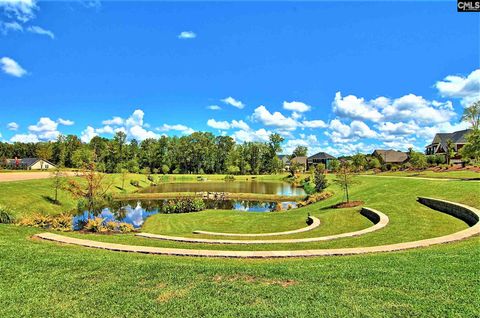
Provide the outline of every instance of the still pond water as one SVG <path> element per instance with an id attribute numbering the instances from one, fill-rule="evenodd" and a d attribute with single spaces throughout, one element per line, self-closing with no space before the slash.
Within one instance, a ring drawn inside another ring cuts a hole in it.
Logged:
<path id="1" fill-rule="evenodd" d="M 160 184 L 157 186 L 143 189 L 139 192 L 157 193 L 170 192 L 219 192 L 242 193 L 255 193 L 264 194 L 287 195 L 304 195 L 305 193 L 302 187 L 295 187 L 288 183 L 284 182 L 267 182 L 259 181 L 245 182 L 235 181 L 231 182 L 217 181 L 205 181 L 207 182 L 185 183 L 168 183 Z"/>
<path id="2" fill-rule="evenodd" d="M 288 183 L 278 182 L 203 182 L 201 183 L 168 183 L 157 186 L 144 189 L 140 192 L 149 192 L 153 193 L 162 192 L 221 192 L 244 193 L 255 193 L 285 195 L 305 195 L 303 188 L 294 187 Z M 162 213 L 164 203 L 168 200 L 143 200 L 139 201 L 119 201 L 113 202 L 111 206 L 103 209 L 100 213 L 94 214 L 85 212 L 74 217 L 73 222 L 76 229 L 80 229 L 83 222 L 95 216 L 102 218 L 105 222 L 114 221 L 123 222 L 131 224 L 136 228 L 140 228 L 148 217 L 158 213 Z M 278 202 L 260 201 L 234 200 L 204 200 L 207 209 L 213 209 L 232 210 L 250 212 L 268 212 L 275 211 Z M 286 201 L 281 203 L 284 210 L 288 208 L 295 208 L 297 203 Z"/>

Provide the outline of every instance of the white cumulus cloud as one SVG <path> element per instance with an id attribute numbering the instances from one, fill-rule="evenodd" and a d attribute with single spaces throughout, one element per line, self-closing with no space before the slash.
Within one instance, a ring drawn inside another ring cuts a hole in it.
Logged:
<path id="1" fill-rule="evenodd" d="M 441 96 L 443 97 L 460 98 L 463 106 L 466 107 L 478 100 L 480 100 L 480 69 L 476 69 L 467 76 L 466 77 L 454 75 L 450 75 L 444 78 L 443 80 L 436 82 L 435 86 L 438 90 Z"/>
<path id="2" fill-rule="evenodd" d="M 227 104 L 233 106 L 237 108 L 242 109 L 245 107 L 245 104 L 242 102 L 230 96 L 221 100 L 221 101 Z"/>
<path id="3" fill-rule="evenodd" d="M 74 121 L 66 119 L 58 118 L 57 122 L 62 125 L 66 126 L 70 126 L 74 125 Z"/>
<path id="4" fill-rule="evenodd" d="M 18 130 L 19 126 L 16 122 L 11 122 L 7 124 L 7 128 L 12 131 L 14 131 Z"/>
<path id="5" fill-rule="evenodd" d="M 290 102 L 284 101 L 283 103 L 283 107 L 284 109 L 293 111 L 301 113 L 306 112 L 311 110 L 311 106 L 308 105 L 302 102 L 294 101 Z"/>
<path id="6" fill-rule="evenodd" d="M 197 34 L 192 31 L 182 31 L 178 36 L 179 39 L 192 39 L 196 38 Z"/>
<path id="7" fill-rule="evenodd" d="M 0 60 L 1 66 L 3 71 L 7 74 L 17 77 L 21 77 L 27 74 L 27 71 L 23 68 L 14 60 L 8 57 L 2 57 Z"/>

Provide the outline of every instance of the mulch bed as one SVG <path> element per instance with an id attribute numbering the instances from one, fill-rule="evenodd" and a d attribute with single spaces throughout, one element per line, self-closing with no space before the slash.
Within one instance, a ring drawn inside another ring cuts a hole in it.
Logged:
<path id="1" fill-rule="evenodd" d="M 343 202 L 336 204 L 330 207 L 333 208 L 347 208 L 356 207 L 364 204 L 364 202 L 362 201 L 352 201 L 348 202 Z"/>

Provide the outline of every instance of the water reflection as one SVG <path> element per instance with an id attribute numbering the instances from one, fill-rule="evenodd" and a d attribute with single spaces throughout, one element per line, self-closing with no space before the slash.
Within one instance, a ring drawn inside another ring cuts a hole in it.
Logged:
<path id="1" fill-rule="evenodd" d="M 209 181 L 205 182 L 198 182 L 194 183 L 190 182 L 182 183 L 165 183 L 152 187 L 141 189 L 140 192 L 156 193 L 171 192 L 219 192 L 242 193 L 256 193 L 265 194 L 288 195 L 305 195 L 303 188 L 294 186 L 285 182 L 275 182 L 253 181 L 249 182 L 241 181 L 226 182 L 220 181 Z"/>
<path id="2" fill-rule="evenodd" d="M 83 225 L 89 218 L 98 217 L 102 218 L 105 222 L 115 221 L 128 223 L 134 226 L 134 228 L 140 228 L 148 217 L 158 213 L 162 213 L 164 204 L 168 200 L 144 200 L 142 201 L 117 201 L 112 203 L 110 207 L 105 208 L 100 212 L 96 214 L 90 213 L 86 211 L 78 215 L 73 217 L 73 223 L 76 230 L 81 229 Z M 207 209 L 212 209 L 233 210 L 249 212 L 268 212 L 275 211 L 277 207 L 277 202 L 235 200 L 204 200 Z M 280 202 L 283 210 L 296 207 L 296 202 Z"/>

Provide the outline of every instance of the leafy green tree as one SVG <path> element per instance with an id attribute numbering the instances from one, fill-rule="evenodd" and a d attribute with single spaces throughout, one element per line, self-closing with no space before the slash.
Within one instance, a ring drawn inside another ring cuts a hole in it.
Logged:
<path id="1" fill-rule="evenodd" d="M 477 162 L 479 162 L 480 158 L 480 129 L 475 129 L 465 137 L 467 142 L 460 150 L 460 152 L 462 156 L 462 158 L 472 158 Z"/>
<path id="2" fill-rule="evenodd" d="M 36 153 L 38 158 L 45 160 L 50 160 L 53 154 L 52 145 L 51 143 L 47 142 L 43 143 L 41 143 L 37 144 L 37 146 Z"/>
<path id="3" fill-rule="evenodd" d="M 470 122 L 472 130 L 477 130 L 479 129 L 480 121 L 480 100 L 478 100 L 468 107 L 465 108 L 462 117 L 461 116 L 461 121 L 468 122 Z"/>
<path id="4" fill-rule="evenodd" d="M 450 138 L 448 141 L 447 139 L 447 143 L 446 160 L 447 164 L 450 164 L 451 159 L 456 155 L 455 149 L 455 145 L 453 141 Z"/>
<path id="5" fill-rule="evenodd" d="M 85 166 L 85 165 L 89 165 L 93 163 L 93 156 L 94 158 L 93 152 L 89 149 L 85 147 L 84 147 L 77 149 L 73 154 L 71 159 L 72 165 L 73 167 L 77 168 L 81 168 Z"/>
<path id="6" fill-rule="evenodd" d="M 316 192 L 321 192 L 328 187 L 328 182 L 325 175 L 325 168 L 323 164 L 320 164 L 315 167 L 314 175 L 314 179 L 315 187 Z"/>
<path id="7" fill-rule="evenodd" d="M 373 159 L 372 157 L 368 163 L 368 168 L 371 169 L 379 169 L 381 166 L 381 164 L 379 160 L 378 159 L 378 158 L 373 157 Z"/>
<path id="8" fill-rule="evenodd" d="M 168 174 L 168 173 L 170 170 L 169 166 L 165 164 L 163 164 L 162 167 L 162 173 L 164 174 Z"/>
<path id="9" fill-rule="evenodd" d="M 335 172 L 340 168 L 340 161 L 337 159 L 335 159 L 330 161 L 330 169 Z"/>
<path id="10" fill-rule="evenodd" d="M 409 156 L 410 160 L 409 161 L 413 168 L 418 169 L 425 169 L 427 166 L 427 162 L 426 155 L 423 155 L 425 154 L 419 152 L 411 151 L 410 155 Z"/>
<path id="11" fill-rule="evenodd" d="M 292 153 L 291 158 L 306 156 L 307 156 L 308 150 L 309 149 L 305 146 L 303 146 L 299 145 L 301 146 L 297 146 Z"/>
<path id="12" fill-rule="evenodd" d="M 353 156 L 352 157 L 352 163 L 353 169 L 357 172 L 364 170 L 367 164 L 366 157 L 364 154 L 358 153 Z"/>

